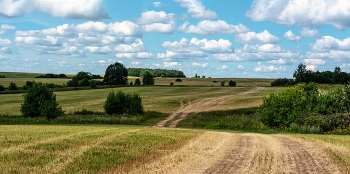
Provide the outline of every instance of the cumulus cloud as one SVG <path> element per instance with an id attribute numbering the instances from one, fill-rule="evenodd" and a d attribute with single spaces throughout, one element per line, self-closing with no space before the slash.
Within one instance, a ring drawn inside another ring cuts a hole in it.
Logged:
<path id="1" fill-rule="evenodd" d="M 308 28 L 303 28 L 301 32 L 299 33 L 304 37 L 310 37 L 319 38 L 320 36 L 317 30 L 312 29 Z"/>
<path id="2" fill-rule="evenodd" d="M 0 52 L 8 54 L 12 54 L 12 49 L 10 45 L 12 45 L 12 42 L 10 40 L 6 39 L 1 39 L 0 37 Z"/>
<path id="3" fill-rule="evenodd" d="M 245 67 L 242 65 L 238 65 L 238 67 L 237 68 L 241 70 L 243 70 Z"/>
<path id="4" fill-rule="evenodd" d="M 117 53 L 116 56 L 118 58 L 126 58 L 133 59 L 131 58 L 140 59 L 145 59 L 152 58 L 155 56 L 151 53 L 147 52 L 138 52 L 136 53 Z"/>
<path id="5" fill-rule="evenodd" d="M 271 34 L 266 30 L 262 31 L 264 32 L 259 33 L 251 32 L 243 33 L 235 35 L 235 41 L 241 43 L 275 43 L 279 42 L 279 38 Z"/>
<path id="6" fill-rule="evenodd" d="M 288 31 L 284 34 L 284 38 L 288 39 L 290 41 L 294 42 L 298 42 L 302 39 L 301 38 L 300 36 L 295 36 L 290 29 L 289 31 Z"/>
<path id="7" fill-rule="evenodd" d="M 53 16 L 57 16 L 69 19 L 80 19 L 97 20 L 109 18 L 108 14 L 104 10 L 102 7 L 102 0 L 76 0 L 72 1 L 64 0 L 57 0 L 53 1 L 49 0 L 5 0 L 0 2 L 0 15 L 4 17 L 18 17 L 22 16 L 26 13 L 35 11 L 36 10 L 49 14 Z"/>
<path id="8" fill-rule="evenodd" d="M 269 20 L 281 24 L 293 26 L 317 26 L 329 24 L 332 25 L 338 29 L 344 29 L 350 27 L 350 11 L 347 9 L 350 9 L 350 2 L 345 0 L 331 0 L 333 1 L 325 0 L 301 0 L 255 0 L 252 5 L 252 9 L 246 13 L 246 16 L 250 18 L 254 21 L 262 21 Z"/>
<path id="9" fill-rule="evenodd" d="M 166 12 L 162 11 L 156 12 L 158 11 L 146 11 L 142 13 L 140 18 L 136 19 L 136 21 L 137 23 L 142 25 L 146 24 L 161 23 L 167 23 L 175 19 L 175 14 L 171 13 L 167 14 Z"/>
<path id="10" fill-rule="evenodd" d="M 305 66 L 306 65 L 319 65 L 317 66 L 321 65 L 324 65 L 326 62 L 324 60 L 320 59 L 304 59 Z"/>
<path id="11" fill-rule="evenodd" d="M 222 61 L 241 61 L 245 60 L 243 59 L 236 54 L 234 53 L 230 54 L 213 54 L 213 58 L 214 56 L 217 60 Z"/>
<path id="12" fill-rule="evenodd" d="M 195 67 L 203 68 L 207 68 L 209 64 L 207 63 L 202 63 L 192 62 L 192 66 Z"/>
<path id="13" fill-rule="evenodd" d="M 140 26 L 132 22 L 128 21 L 124 21 L 122 22 L 117 22 L 108 24 L 109 32 L 110 30 L 111 34 L 114 34 L 125 37 L 129 36 L 132 37 L 137 37 L 142 36 L 141 29 L 140 31 Z"/>
<path id="14" fill-rule="evenodd" d="M 227 65 L 224 65 L 220 68 L 223 70 L 225 70 L 229 68 Z"/>
<path id="15" fill-rule="evenodd" d="M 17 27 L 6 24 L 2 24 L 0 27 L 0 34 L 5 34 L 7 30 L 15 30 L 16 28 Z"/>
<path id="16" fill-rule="evenodd" d="M 161 2 L 154 2 L 152 3 L 154 7 L 159 7 L 166 6 L 168 5 Z"/>
<path id="17" fill-rule="evenodd" d="M 200 19 L 204 20 L 205 19 L 211 19 L 216 18 L 218 17 L 216 13 L 210 10 L 207 10 L 203 4 L 198 0 L 173 0 L 178 3 L 179 3 L 180 6 L 188 9 L 188 11 L 187 11 L 191 16 L 191 17 Z"/>
<path id="18" fill-rule="evenodd" d="M 170 51 L 179 52 L 188 52 L 197 51 L 209 53 L 215 53 L 232 52 L 233 50 L 232 43 L 228 40 L 221 39 L 217 40 L 210 40 L 204 39 L 200 40 L 196 38 L 192 38 L 189 42 L 187 38 L 183 38 L 179 41 L 169 42 L 170 41 L 163 42 L 162 47 L 166 48 Z"/>
<path id="19" fill-rule="evenodd" d="M 120 53 L 133 53 L 140 52 L 144 51 L 144 47 L 143 43 L 140 39 L 136 39 L 138 40 L 135 40 L 135 42 L 129 45 L 127 44 L 121 44 L 116 46 L 115 51 L 119 52 Z"/>
<path id="20" fill-rule="evenodd" d="M 161 33 L 170 34 L 174 32 L 176 28 L 176 25 L 174 21 L 172 21 L 168 23 L 158 23 L 143 25 L 142 28 L 143 31 L 148 32 Z"/>
<path id="21" fill-rule="evenodd" d="M 272 64 L 286 65 L 290 65 L 296 63 L 296 61 L 290 58 L 280 58 L 276 60 L 271 60 L 266 62 Z"/>
<path id="22" fill-rule="evenodd" d="M 344 51 L 350 51 L 350 37 L 342 40 L 335 38 L 332 36 L 325 36 L 321 38 L 316 40 L 316 43 L 312 44 L 311 45 L 311 51 L 316 52 L 325 52 L 333 50 Z"/>
<path id="23" fill-rule="evenodd" d="M 196 26 L 194 25 L 189 25 L 189 22 L 186 22 L 179 27 L 178 26 L 178 30 L 182 32 L 187 33 L 202 35 L 224 34 L 234 34 L 246 32 L 251 31 L 247 27 L 241 24 L 235 25 L 228 24 L 226 21 L 220 20 L 214 21 L 204 20 L 199 22 Z"/>
<path id="24" fill-rule="evenodd" d="M 180 66 L 182 65 L 177 62 L 163 62 L 163 67 L 166 68 L 177 68 L 182 67 Z"/>
<path id="25" fill-rule="evenodd" d="M 267 66 L 262 64 L 261 62 L 258 62 L 258 64 L 254 69 L 255 72 L 273 72 L 286 71 L 286 69 L 287 68 L 283 67 Z"/>

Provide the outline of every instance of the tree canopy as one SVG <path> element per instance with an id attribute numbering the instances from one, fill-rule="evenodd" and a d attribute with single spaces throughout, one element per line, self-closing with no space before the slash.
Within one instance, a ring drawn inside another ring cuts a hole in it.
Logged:
<path id="1" fill-rule="evenodd" d="M 128 71 L 122 63 L 116 62 L 116 63 L 109 65 L 106 70 L 104 77 L 104 82 L 109 85 L 126 85 L 128 81 L 127 75 L 128 77 Z"/>
<path id="2" fill-rule="evenodd" d="M 139 68 L 128 68 L 128 75 L 131 76 L 141 77 L 142 72 L 145 71 L 149 71 L 155 77 L 173 77 L 184 78 L 186 77 L 182 71 L 176 70 L 159 69 L 155 69 Z"/>
<path id="3" fill-rule="evenodd" d="M 148 71 L 145 71 L 141 74 L 142 80 L 143 85 L 154 85 L 154 78 L 152 74 Z"/>

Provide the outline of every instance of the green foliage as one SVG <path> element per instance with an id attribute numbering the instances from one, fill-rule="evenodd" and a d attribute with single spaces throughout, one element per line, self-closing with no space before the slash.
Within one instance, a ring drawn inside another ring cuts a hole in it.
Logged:
<path id="1" fill-rule="evenodd" d="M 0 91 L 5 91 L 5 87 L 2 85 L 0 85 Z"/>
<path id="2" fill-rule="evenodd" d="M 295 79 L 280 78 L 278 79 L 277 79 L 272 82 L 271 81 L 271 86 L 292 86 L 296 84 L 294 80 Z"/>
<path id="3" fill-rule="evenodd" d="M 9 86 L 9 90 L 18 90 L 18 88 L 16 84 L 17 83 L 11 82 L 10 82 Z"/>
<path id="4" fill-rule="evenodd" d="M 295 123 L 292 123 L 290 126 L 290 128 L 291 132 L 295 133 L 308 134 L 323 134 L 323 131 L 321 127 L 320 126 L 316 126 L 312 125 L 313 126 L 307 125 L 303 125 L 301 126 Z"/>
<path id="5" fill-rule="evenodd" d="M 173 86 L 175 84 L 172 82 L 170 82 L 170 86 Z"/>
<path id="6" fill-rule="evenodd" d="M 230 86 L 236 86 L 236 82 L 232 80 L 230 80 L 228 84 Z"/>
<path id="7" fill-rule="evenodd" d="M 141 83 L 140 79 L 135 79 L 135 85 L 140 85 Z"/>
<path id="8" fill-rule="evenodd" d="M 141 78 L 142 76 L 142 81 L 143 85 L 154 85 L 154 78 L 152 74 L 148 71 L 144 71 L 143 73 L 142 71 Z"/>
<path id="9" fill-rule="evenodd" d="M 108 66 L 105 72 L 104 79 L 103 81 L 107 84 L 110 85 L 126 85 L 128 80 L 127 78 L 128 74 L 128 70 L 126 69 L 124 65 L 118 62 L 115 63 Z"/>
<path id="10" fill-rule="evenodd" d="M 283 91 L 277 94 L 271 94 L 267 97 L 264 97 L 263 102 L 258 111 L 260 115 L 260 120 L 266 125 L 271 127 L 275 127 L 288 126 L 293 123 L 299 122 L 305 113 L 311 112 L 315 105 L 317 101 L 318 89 L 316 85 L 312 83 L 308 84 L 300 84 L 290 87 Z"/>
<path id="11" fill-rule="evenodd" d="M 221 81 L 221 86 L 225 86 L 225 81 Z"/>
<path id="12" fill-rule="evenodd" d="M 178 78 L 174 81 L 177 82 L 182 82 L 182 79 Z"/>
<path id="13" fill-rule="evenodd" d="M 67 82 L 67 86 L 71 87 L 90 86 L 90 82 L 88 82 L 92 79 L 91 77 L 91 73 L 87 72 L 84 72 L 82 71 L 80 72 L 70 80 Z"/>
<path id="14" fill-rule="evenodd" d="M 97 83 L 99 83 L 95 80 L 90 80 L 89 82 L 90 88 L 95 89 L 97 88 Z"/>
<path id="15" fill-rule="evenodd" d="M 128 75 L 131 76 L 141 77 L 142 72 L 145 71 L 149 71 L 155 77 L 177 77 L 181 78 L 182 77 L 186 77 L 182 71 L 176 70 L 158 69 L 154 69 L 136 68 L 127 68 L 128 72 Z"/>
<path id="16" fill-rule="evenodd" d="M 32 87 L 33 83 L 35 82 L 33 81 L 27 81 L 26 84 L 27 87 Z"/>
<path id="17" fill-rule="evenodd" d="M 41 117 L 39 116 L 45 117 L 48 119 L 53 119 L 58 117 L 59 116 L 63 115 L 63 112 L 61 108 L 56 101 L 56 95 L 45 85 L 41 83 L 34 83 L 32 87 L 28 89 L 28 93 L 23 95 L 24 101 L 22 105 L 21 106 L 21 112 L 24 117 Z"/>
<path id="18" fill-rule="evenodd" d="M 133 81 L 132 83 L 131 81 L 129 85 L 132 86 L 133 85 Z"/>
<path id="19" fill-rule="evenodd" d="M 105 112 L 110 115 L 132 114 L 143 114 L 143 110 L 142 101 L 141 97 L 137 94 L 125 94 L 124 92 L 120 91 L 119 90 L 116 94 L 113 90 L 108 95 L 104 105 Z"/>
<path id="20" fill-rule="evenodd" d="M 85 110 L 87 109 L 83 109 L 80 111 L 75 111 L 74 114 L 77 115 L 92 115 L 95 113 L 93 111 Z"/>
<path id="21" fill-rule="evenodd" d="M 5 75 L 0 75 L 0 78 L 6 78 Z"/>
<path id="22" fill-rule="evenodd" d="M 37 78 L 69 78 L 64 74 L 47 74 L 43 75 L 41 75 L 34 77 Z"/>

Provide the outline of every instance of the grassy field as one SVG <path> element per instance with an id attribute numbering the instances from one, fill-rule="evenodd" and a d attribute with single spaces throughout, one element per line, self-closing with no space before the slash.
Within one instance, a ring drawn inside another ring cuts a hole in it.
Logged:
<path id="1" fill-rule="evenodd" d="M 201 134 L 201 131 L 181 130 L 165 130 L 140 127 L 116 126 L 103 126 L 99 125 L 97 126 L 0 126 L 0 169 L 1 173 L 98 173 L 96 172 L 124 173 L 135 167 L 142 165 L 147 162 L 176 150 L 189 140 Z"/>
<path id="2" fill-rule="evenodd" d="M 112 90 L 116 91 L 119 90 L 130 93 L 137 93 L 142 97 L 145 110 L 162 112 L 163 113 L 170 113 L 179 108 L 183 104 L 200 99 L 204 98 L 220 96 L 228 94 L 233 94 L 249 90 L 253 87 L 182 87 L 160 86 L 141 86 L 137 87 L 129 87 L 113 88 L 90 90 L 83 90 L 69 91 L 55 92 L 58 102 L 67 113 L 78 111 L 84 109 L 95 111 L 103 112 L 103 105 L 109 92 Z M 253 94 L 242 96 L 233 97 L 223 103 L 222 102 L 223 109 L 229 109 L 243 107 L 255 107 L 260 105 L 262 101 L 262 96 L 265 96 L 272 92 L 281 90 L 283 88 L 267 87 L 265 89 Z M 22 94 L 2 94 L 0 97 L 0 115 L 20 115 L 20 108 L 23 101 Z"/>

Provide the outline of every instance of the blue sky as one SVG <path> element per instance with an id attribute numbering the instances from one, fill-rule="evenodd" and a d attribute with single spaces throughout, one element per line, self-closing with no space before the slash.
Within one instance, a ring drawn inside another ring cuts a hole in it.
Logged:
<path id="1" fill-rule="evenodd" d="M 337 65 L 344 71 L 350 72 L 350 0 L 201 0 L 169 0 L 163 1 L 139 0 L 0 0 L 0 72 L 33 72 L 56 73 L 76 73 L 80 71 L 86 71 L 95 74 L 103 74 L 107 66 L 115 62 L 120 62 L 127 67 L 157 68 L 182 70 L 189 77 L 199 74 L 209 77 L 262 78 L 268 78 L 291 77 L 299 63 L 305 63 L 308 69 L 316 71 L 334 70 Z"/>

